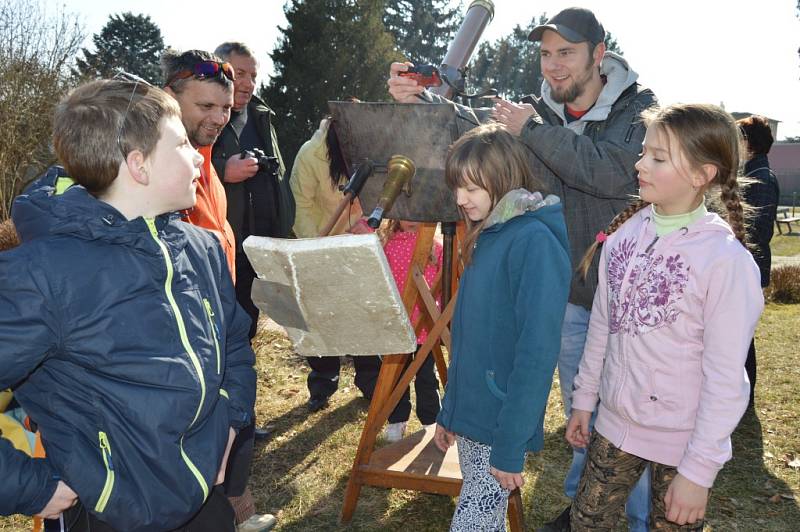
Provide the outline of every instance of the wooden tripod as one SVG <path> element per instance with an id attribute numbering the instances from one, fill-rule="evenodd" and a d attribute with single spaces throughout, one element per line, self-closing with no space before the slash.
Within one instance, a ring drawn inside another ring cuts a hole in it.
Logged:
<path id="1" fill-rule="evenodd" d="M 423 224 L 420 228 L 409 274 L 403 290 L 402 301 L 410 317 L 414 308 L 420 300 L 421 316 L 416 328 L 417 332 L 424 323 L 429 327 L 428 337 L 404 372 L 409 354 L 384 355 L 377 382 L 346 489 L 342 513 L 342 523 L 351 521 L 363 485 L 414 490 L 454 497 L 459 495 L 462 483 L 456 448 L 452 446 L 444 456 L 433 444 L 434 428 L 419 431 L 406 437 L 400 441 L 375 450 L 375 443 L 379 432 L 428 355 L 435 356 L 436 369 L 444 386 L 447 381 L 447 368 L 441 347 L 443 343 L 451 353 L 449 327 L 455 304 L 455 297 L 446 302 L 444 310 L 440 312 L 433 296 L 441 286 L 448 294 L 456 282 L 445 248 L 445 266 L 434 284 L 433 294 L 422 274 L 428 262 L 435 232 L 436 224 Z M 523 532 L 524 524 L 521 495 L 517 488 L 509 497 L 508 515 L 512 532 Z M 450 246 L 448 256 L 452 257 L 453 239 L 445 239 L 445 247 Z"/>

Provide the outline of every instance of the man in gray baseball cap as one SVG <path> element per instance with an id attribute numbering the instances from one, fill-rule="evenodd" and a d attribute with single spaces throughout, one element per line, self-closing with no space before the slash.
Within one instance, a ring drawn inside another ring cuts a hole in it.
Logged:
<path id="1" fill-rule="evenodd" d="M 528 39 L 540 42 L 542 82 L 541 97 L 527 96 L 519 104 L 498 98 L 493 109 L 471 109 L 459 107 L 461 133 L 478 122 L 493 120 L 502 123 L 530 149 L 533 174 L 543 181 L 550 192 L 559 196 L 563 204 L 573 264 L 577 265 L 599 231 L 606 228 L 616 213 L 623 210 L 637 191 L 637 173 L 634 167 L 641 149 L 645 131 L 641 118 L 642 111 L 656 103 L 653 92 L 637 84 L 638 76 L 622 57 L 606 50 L 604 28 L 591 11 L 581 8 L 568 8 L 553 16 L 547 23 L 534 28 Z M 567 415 L 571 414 L 571 397 L 586 338 L 594 293 L 597 286 L 598 262 L 597 256 L 585 279 L 574 275 L 562 328 L 562 339 L 558 362 L 562 398 Z M 628 511 L 630 529 L 635 532 L 647 531 L 649 507 L 649 478 L 643 477 L 629 500 Z M 425 91 L 413 78 L 399 76 L 409 65 L 395 62 L 390 69 L 389 92 L 398 102 L 419 103 L 418 95 Z M 583 449 L 574 449 L 572 465 L 565 480 L 565 492 L 571 499 L 575 496 L 586 456 Z M 568 507 L 562 514 L 544 526 L 543 531 L 570 531 L 570 511 Z M 443 102 L 442 97 L 426 94 L 428 101 Z"/>

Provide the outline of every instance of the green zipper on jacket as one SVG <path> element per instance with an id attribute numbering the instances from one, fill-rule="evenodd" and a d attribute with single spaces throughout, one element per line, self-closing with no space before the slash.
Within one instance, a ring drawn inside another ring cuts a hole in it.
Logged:
<path id="1" fill-rule="evenodd" d="M 173 268 L 166 245 L 159 238 L 154 219 L 146 219 L 145 220 L 152 237 L 161 250 L 165 261 L 167 274 L 164 287 L 166 296 L 173 310 L 182 344 L 190 359 L 199 379 L 201 391 L 201 397 L 194 417 L 188 428 L 194 425 L 200 414 L 205 397 L 206 391 L 205 379 L 200 361 L 190 344 L 181 312 L 175 300 L 172 290 Z M 200 472 L 186 454 L 183 448 L 183 435 L 180 441 L 180 449 L 182 458 L 199 483 L 204 495 L 204 500 L 208 498 L 209 490 L 208 485 Z"/>
<path id="2" fill-rule="evenodd" d="M 113 489 L 115 478 L 115 473 L 111 453 L 111 447 L 105 432 L 100 431 L 98 434 L 99 444 L 102 454 L 106 470 L 106 480 L 102 491 L 94 508 L 97 513 L 102 513 L 105 509 Z"/>
<path id="3" fill-rule="evenodd" d="M 213 338 L 216 355 L 217 367 L 217 373 L 219 376 L 221 369 L 220 352 L 218 339 L 217 328 L 215 323 L 213 319 L 214 313 L 211 305 L 207 298 L 203 298 L 203 302 L 205 307 L 206 313 L 209 323 L 211 329 L 211 333 Z"/>

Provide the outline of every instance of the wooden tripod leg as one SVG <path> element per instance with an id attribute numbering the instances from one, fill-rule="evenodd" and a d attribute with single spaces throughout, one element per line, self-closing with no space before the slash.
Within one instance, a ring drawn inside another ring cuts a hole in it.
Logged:
<path id="1" fill-rule="evenodd" d="M 366 422 L 362 432 L 353 467 L 346 488 L 341 519 L 344 524 L 351 520 L 356 507 L 362 484 L 360 466 L 368 464 L 374 450 L 375 441 L 385 419 L 378 419 L 380 413 L 389 398 L 397 383 L 408 359 L 408 355 L 391 355 L 382 357 L 382 363 L 369 409 Z"/>
<path id="2" fill-rule="evenodd" d="M 380 371 L 371 403 L 345 493 L 341 519 L 343 523 L 349 522 L 352 518 L 364 480 L 362 468 L 370 463 L 378 433 L 391 411 L 398 403 L 403 391 L 396 389 L 408 357 L 406 353 L 405 355 L 392 355 L 383 357 Z M 415 265 L 423 271 L 428 260 L 435 230 L 435 224 L 425 224 L 420 227 L 410 269 L 402 295 L 403 304 L 409 315 L 413 315 L 413 310 L 419 299 L 419 289 L 412 279 L 412 272 Z M 438 329 L 434 327 L 431 334 L 440 335 L 445 324 L 441 324 Z M 423 346 L 423 354 L 430 351 L 431 345 Z M 404 388 L 409 384 L 405 381 Z"/>
<path id="3" fill-rule="evenodd" d="M 509 494 L 508 509 L 508 516 L 511 532 L 524 532 L 525 528 L 523 507 L 521 495 L 519 488 L 517 488 Z"/>

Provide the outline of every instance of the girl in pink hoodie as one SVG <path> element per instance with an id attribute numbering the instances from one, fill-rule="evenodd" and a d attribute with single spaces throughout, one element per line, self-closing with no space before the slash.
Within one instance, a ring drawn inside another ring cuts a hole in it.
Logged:
<path id="1" fill-rule="evenodd" d="M 615 218 L 607 230 L 600 233 L 581 265 L 586 271 L 597 248 L 601 246 L 598 288 L 594 299 L 587 341 L 573 393 L 572 411 L 565 434 L 571 446 L 589 447 L 588 458 L 571 511 L 572 531 L 611 530 L 622 513 L 624 500 L 647 465 L 652 473 L 651 530 L 702 530 L 709 489 L 718 473 L 731 454 L 731 435 L 748 405 L 749 385 L 744 369 L 749 343 L 763 307 L 759 270 L 744 245 L 745 223 L 737 182 L 739 135 L 733 118 L 719 107 L 707 105 L 674 105 L 646 117 L 648 127 L 641 157 L 637 164 L 641 198 Z M 705 194 L 718 188 L 726 220 L 705 209 Z M 596 430 L 589 434 L 589 418 L 597 408 Z"/>

